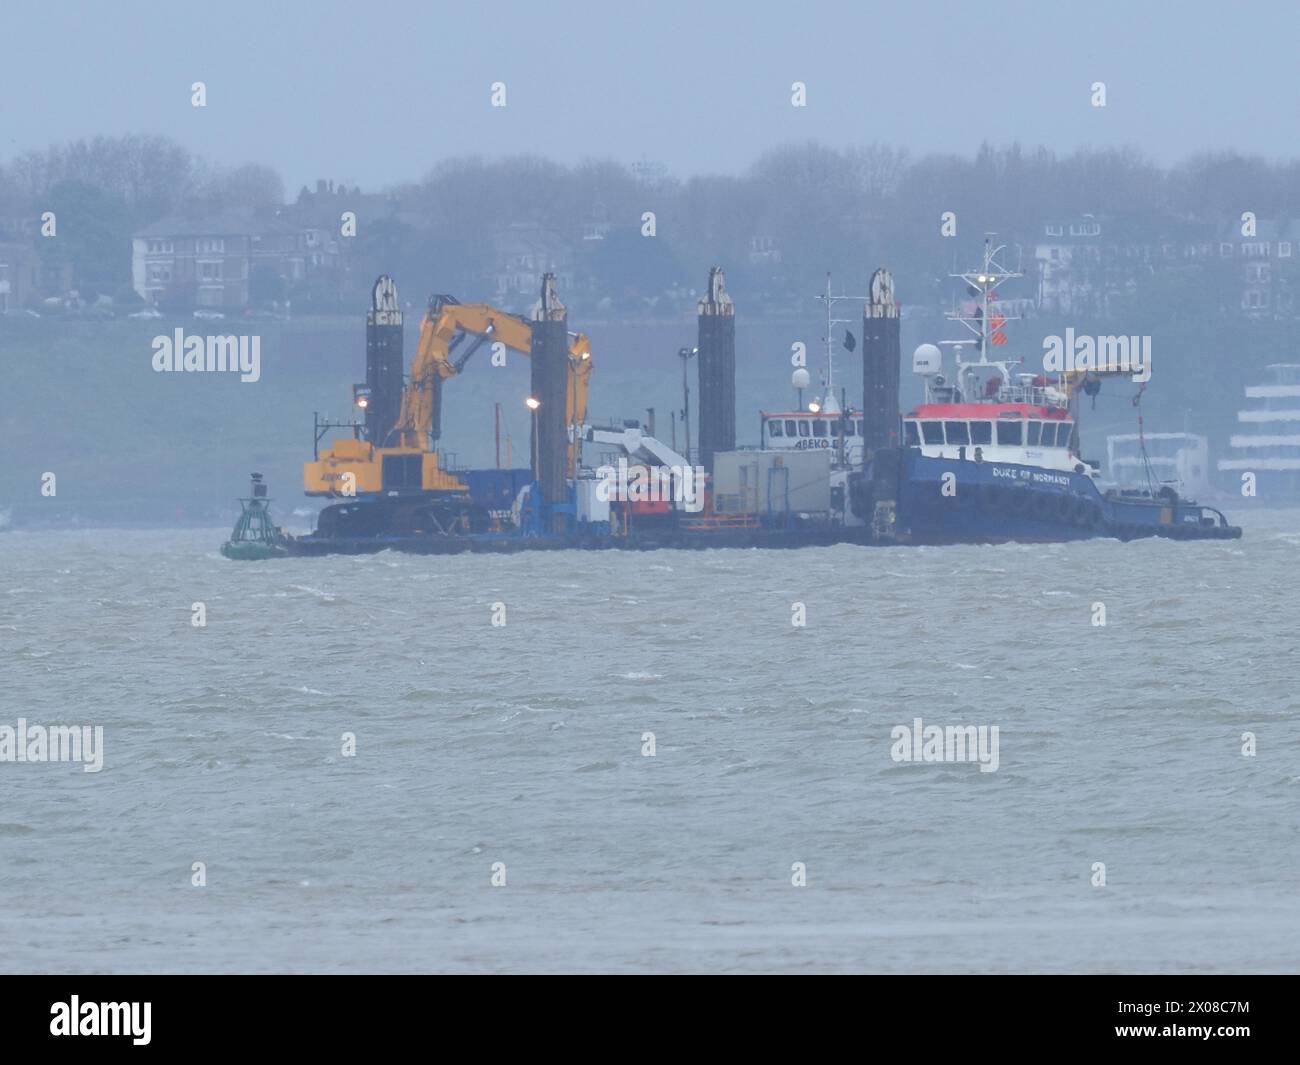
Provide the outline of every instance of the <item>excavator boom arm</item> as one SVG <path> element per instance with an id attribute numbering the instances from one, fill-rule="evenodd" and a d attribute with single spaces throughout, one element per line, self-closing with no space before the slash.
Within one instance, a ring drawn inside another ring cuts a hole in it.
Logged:
<path id="1" fill-rule="evenodd" d="M 420 449 L 427 447 L 438 410 L 441 382 L 460 373 L 481 342 L 502 343 L 508 348 L 527 355 L 531 353 L 532 322 L 485 304 L 461 304 L 447 297 L 434 297 L 422 321 L 418 346 L 412 364 L 410 380 L 404 392 L 400 416 L 393 432 L 399 436 L 399 446 Z M 586 420 L 588 387 L 592 365 L 590 344 L 586 335 L 570 334 L 570 360 L 566 396 L 566 424 L 583 424 Z M 451 355 L 459 339 L 466 335 L 477 338 L 472 347 L 453 363 Z"/>

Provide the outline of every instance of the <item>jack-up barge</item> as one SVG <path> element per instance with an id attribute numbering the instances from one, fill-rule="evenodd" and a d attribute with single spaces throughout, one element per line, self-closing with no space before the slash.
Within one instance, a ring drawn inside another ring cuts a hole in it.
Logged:
<path id="1" fill-rule="evenodd" d="M 699 368 L 698 465 L 633 422 L 600 427 L 587 420 L 588 386 L 594 363 L 588 337 L 571 332 L 551 274 L 543 277 L 540 298 L 528 318 L 441 295 L 429 301 L 408 380 L 404 371 L 402 314 L 391 278 L 377 279 L 367 318 L 366 382 L 353 387 L 353 401 L 363 420 L 315 421 L 316 452 L 303 469 L 306 494 L 330 499 L 311 535 L 287 535 L 271 522 L 259 474 L 224 554 L 244 559 L 398 550 L 431 554 L 571 549 L 621 549 L 1051 542 L 1098 538 L 1230 539 L 1242 535 L 1218 510 L 1181 498 L 1174 487 L 1149 482 L 1138 490 L 1103 485 L 1097 465 L 1080 457 L 1078 399 L 1132 368 L 1102 364 L 1061 373 L 1019 372 L 1019 363 L 988 358 L 990 349 L 1005 342 L 997 288 L 1016 274 L 1004 270 L 988 242 L 979 269 L 958 275 L 976 301 L 950 317 L 969 328 L 972 339 L 952 343 L 956 366 L 950 377 L 938 347 L 923 343 L 913 356 L 913 370 L 924 382 L 925 401 L 900 418 L 899 307 L 888 270 L 875 271 L 861 313 L 863 400 L 859 409 L 834 392 L 832 306 L 855 298 L 826 294 L 826 369 L 821 397 L 803 404 L 808 371 L 795 370 L 799 410 L 760 412 L 760 447 L 738 450 L 735 437 L 735 308 L 717 266 L 699 303 L 698 345 L 690 351 Z M 443 390 L 489 342 L 525 353 L 531 360 L 529 469 L 444 469 L 439 449 Z M 337 428 L 350 433 L 321 448 L 324 437 Z"/>

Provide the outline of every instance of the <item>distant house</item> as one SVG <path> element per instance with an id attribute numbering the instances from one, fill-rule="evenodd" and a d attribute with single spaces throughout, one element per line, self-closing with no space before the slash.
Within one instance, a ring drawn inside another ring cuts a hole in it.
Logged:
<path id="1" fill-rule="evenodd" d="M 1037 301 L 1039 309 L 1048 313 L 1068 314 L 1080 309 L 1091 288 L 1081 275 L 1087 265 L 1100 261 L 1101 223 L 1089 214 L 1078 220 L 1048 222 L 1043 227 L 1042 234 L 1033 251 L 1037 273 Z"/>
<path id="2" fill-rule="evenodd" d="M 358 186 L 351 187 L 322 179 L 317 181 L 315 191 L 301 190 L 296 201 L 281 212 L 281 217 L 297 227 L 302 237 L 302 276 L 340 275 L 350 266 L 350 240 L 376 222 L 386 220 L 401 220 L 410 224 L 411 218 L 401 212 L 398 200 L 392 195 L 363 193 Z M 350 236 L 344 233 L 344 219 L 348 220 Z"/>
<path id="3" fill-rule="evenodd" d="M 14 242 L 0 243 L 0 313 L 26 307 L 39 301 L 41 289 L 41 266 L 39 256 L 30 244 Z"/>
<path id="4" fill-rule="evenodd" d="M 748 251 L 748 263 L 754 267 L 772 267 L 781 264 L 783 256 L 775 237 L 765 234 L 758 234 L 750 237 Z"/>
<path id="5" fill-rule="evenodd" d="M 67 296 L 73 287 L 73 263 L 62 259 L 44 260 L 39 252 L 37 242 L 40 238 L 30 239 L 0 239 L 0 313 L 25 308 L 38 307 L 46 298 Z"/>
<path id="6" fill-rule="evenodd" d="M 1258 219 L 1253 235 L 1244 236 L 1240 219 L 1232 219 L 1219 227 L 1216 240 L 1217 256 L 1230 283 L 1225 302 L 1248 317 L 1257 318 L 1292 317 L 1296 311 L 1295 288 L 1300 279 L 1300 225 L 1291 220 Z"/>
<path id="7" fill-rule="evenodd" d="M 1087 214 L 1045 223 L 1033 249 L 1038 284 L 1036 298 L 1040 312 L 1063 314 L 1110 314 L 1140 297 L 1156 274 L 1178 268 L 1206 271 L 1216 270 L 1216 226 L 1196 220 L 1169 216 L 1136 215 L 1125 217 L 1108 217 Z"/>
<path id="8" fill-rule="evenodd" d="M 1034 247 L 1034 259 L 1037 277 L 1036 303 L 1041 312 L 1058 314 L 1106 314 L 1118 298 L 1132 296 L 1150 270 L 1151 247 L 1148 242 L 1134 238 L 1098 215 L 1085 214 L 1076 217 L 1046 222 Z"/>
<path id="9" fill-rule="evenodd" d="M 0 212 L 0 312 L 35 307 L 47 298 L 67 296 L 73 286 L 73 264 L 60 256 L 41 256 L 42 222 L 39 211 L 29 206 L 8 203 Z"/>
<path id="10" fill-rule="evenodd" d="M 1300 283 L 1300 224 L 1290 220 L 1258 219 L 1252 236 L 1243 236 L 1240 217 L 1216 223 L 1174 218 L 1108 218 L 1085 215 L 1045 224 L 1034 248 L 1038 308 L 1046 314 L 1108 314 L 1141 295 L 1155 275 L 1178 268 L 1182 279 L 1202 278 L 1220 313 L 1244 315 L 1253 318 L 1290 318 L 1297 313 L 1296 290 Z"/>
<path id="11" fill-rule="evenodd" d="M 356 232 L 371 222 L 395 215 L 396 205 L 392 199 L 321 180 L 313 193 L 304 188 L 295 204 L 280 207 L 242 208 L 201 216 L 186 216 L 163 219 L 134 234 L 132 254 L 133 288 L 144 300 L 153 303 L 168 299 L 198 307 L 241 308 L 258 301 L 258 278 L 278 277 L 285 287 L 320 281 L 328 290 L 339 291 L 346 278 L 351 237 L 343 235 L 345 212 L 355 216 Z"/>
<path id="12" fill-rule="evenodd" d="M 250 303 L 250 281 L 257 263 L 266 262 L 287 280 L 304 273 L 298 231 L 271 211 L 243 209 L 204 217 L 163 219 L 137 232 L 133 237 L 132 276 L 134 290 L 149 303 L 171 300 L 198 307 L 217 308 L 239 308 Z"/>
<path id="13" fill-rule="evenodd" d="M 541 276 L 547 272 L 555 273 L 561 298 L 573 288 L 575 257 L 574 242 L 557 230 L 531 223 L 517 223 L 497 231 L 492 239 L 495 298 L 500 303 L 515 302 L 524 297 L 536 297 L 539 293 Z"/>

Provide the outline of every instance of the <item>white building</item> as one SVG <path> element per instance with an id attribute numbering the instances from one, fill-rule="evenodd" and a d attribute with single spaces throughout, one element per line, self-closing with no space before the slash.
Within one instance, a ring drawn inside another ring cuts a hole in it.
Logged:
<path id="1" fill-rule="evenodd" d="M 1037 306 L 1046 313 L 1079 313 L 1091 309 L 1089 301 L 1094 297 L 1099 278 L 1093 276 L 1101 267 L 1101 222 L 1091 214 L 1076 219 L 1055 221 L 1045 224 L 1040 238 L 1034 247 L 1034 257 L 1037 274 Z"/>
<path id="2" fill-rule="evenodd" d="M 1144 435 L 1128 434 L 1107 436 L 1107 476 L 1122 487 L 1147 487 L 1149 466 L 1155 490 L 1168 484 L 1185 497 L 1196 498 L 1204 496 L 1210 488 L 1207 437 L 1188 433 L 1154 433 Z M 1145 459 L 1143 453 L 1143 441 L 1145 441 Z"/>
<path id="3" fill-rule="evenodd" d="M 1245 387 L 1246 398 L 1254 405 L 1238 412 L 1237 419 L 1243 431 L 1229 437 L 1230 457 L 1219 461 L 1218 470 L 1238 474 L 1255 473 L 1257 496 L 1267 501 L 1271 497 L 1293 501 L 1300 493 L 1300 364 L 1273 364 L 1267 368 L 1273 379 L 1267 383 Z"/>

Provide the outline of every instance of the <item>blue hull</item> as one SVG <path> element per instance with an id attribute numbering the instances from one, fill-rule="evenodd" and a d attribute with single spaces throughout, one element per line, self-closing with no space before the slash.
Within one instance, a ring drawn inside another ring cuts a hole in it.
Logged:
<path id="1" fill-rule="evenodd" d="M 924 457 L 918 449 L 908 448 L 901 452 L 897 506 L 897 539 L 905 543 L 930 544 L 1021 542 L 1060 542 L 1105 537 L 1127 540 L 1155 536 L 1177 539 L 1215 539 L 1240 537 L 1240 529 L 1229 526 L 1218 511 L 1187 501 L 1101 493 L 1092 479 L 1084 474 L 1003 463 Z"/>

